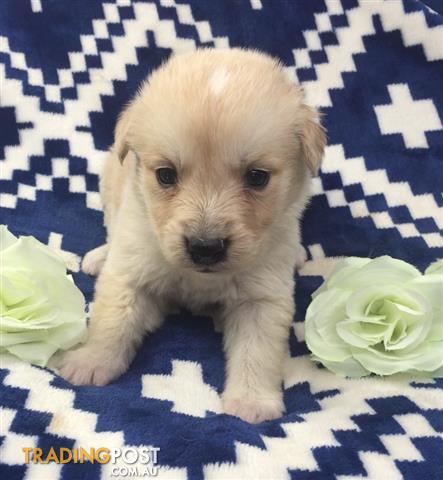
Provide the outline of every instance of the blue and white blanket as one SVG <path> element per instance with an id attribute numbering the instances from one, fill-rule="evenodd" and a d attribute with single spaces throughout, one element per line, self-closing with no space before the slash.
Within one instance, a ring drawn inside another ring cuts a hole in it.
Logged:
<path id="1" fill-rule="evenodd" d="M 376 256 L 388 254 L 408 261 L 422 269 L 443 254 L 443 199 L 441 193 L 443 182 L 443 3 L 439 0 L 305 0 L 1 0 L 0 9 L 0 219 L 15 235 L 33 235 L 62 253 L 87 299 L 91 300 L 94 280 L 78 270 L 81 255 L 104 242 L 104 234 L 97 180 L 119 111 L 144 77 L 170 55 L 205 46 L 258 48 L 281 58 L 293 78 L 304 85 L 309 102 L 322 109 L 329 140 L 321 175 L 314 180 L 314 196 L 304 219 L 303 240 L 310 258 L 298 277 L 296 297 L 297 312 L 291 337 L 291 357 L 286 365 L 285 384 L 286 415 L 280 419 L 253 426 L 219 412 L 224 373 L 221 337 L 209 319 L 193 317 L 185 313 L 170 318 L 162 329 L 147 339 L 128 373 L 107 387 L 73 387 L 50 371 L 18 362 L 3 361 L 1 367 L 0 477 L 6 479 L 111 479 L 111 464 L 24 464 L 23 447 L 49 448 L 147 446 L 158 448 L 158 479 L 351 479 L 365 477 L 376 479 L 443 479 L 443 382 L 398 378 L 345 380 L 311 363 L 303 338 L 303 317 L 311 295 L 335 256 Z"/>

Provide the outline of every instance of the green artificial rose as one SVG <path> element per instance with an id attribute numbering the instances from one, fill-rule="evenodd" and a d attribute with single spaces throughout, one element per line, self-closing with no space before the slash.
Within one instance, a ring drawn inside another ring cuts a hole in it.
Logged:
<path id="1" fill-rule="evenodd" d="M 414 267 L 403 261 L 384 256 L 373 260 L 351 257 L 340 262 L 330 277 L 313 295 L 313 299 L 306 313 L 305 329 L 306 343 L 313 354 L 313 358 L 335 373 L 350 377 L 358 377 L 370 374 L 387 375 L 403 372 L 438 377 L 443 377 L 443 261 L 437 262 L 430 266 L 423 275 Z"/>
<path id="2" fill-rule="evenodd" d="M 0 230 L 0 353 L 9 353 L 36 365 L 45 366 L 52 355 L 59 349 L 68 349 L 84 339 L 86 332 L 85 300 L 82 294 L 67 274 L 64 262 L 46 246 L 32 237 L 16 237 L 10 233 L 6 227 L 1 225 Z"/>

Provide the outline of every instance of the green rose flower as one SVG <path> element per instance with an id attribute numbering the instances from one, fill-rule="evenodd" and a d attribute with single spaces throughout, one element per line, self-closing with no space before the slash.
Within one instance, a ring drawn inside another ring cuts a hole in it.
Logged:
<path id="1" fill-rule="evenodd" d="M 18 239 L 10 233 L 5 226 L 0 225 L 0 353 L 8 352 L 24 360 L 44 367 L 52 355 L 59 349 L 68 349 L 82 340 L 86 333 L 85 301 L 83 295 L 66 273 L 66 267 L 63 261 L 46 246 L 32 237 L 22 237 Z"/>
<path id="2" fill-rule="evenodd" d="M 358 377 L 370 374 L 387 375 L 402 372 L 438 377 L 443 377 L 443 261 L 437 262 L 430 266 L 423 276 L 417 269 L 403 261 L 384 256 L 373 260 L 351 257 L 340 262 L 330 277 L 313 295 L 313 299 L 306 313 L 305 329 L 306 343 L 313 354 L 313 358 L 335 373 L 350 377 Z"/>

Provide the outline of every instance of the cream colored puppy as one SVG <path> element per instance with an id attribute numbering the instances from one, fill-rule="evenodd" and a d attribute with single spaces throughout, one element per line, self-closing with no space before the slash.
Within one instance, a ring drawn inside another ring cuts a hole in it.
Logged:
<path id="1" fill-rule="evenodd" d="M 62 356 L 59 366 L 62 375 L 74 384 L 105 385 L 123 374 L 128 368 L 145 335 L 159 327 L 172 305 L 183 305 L 197 312 L 213 307 L 213 313 L 223 324 L 227 370 L 223 401 L 225 411 L 253 423 L 281 416 L 284 410 L 281 387 L 283 362 L 287 354 L 289 330 L 293 319 L 294 265 L 302 259 L 304 251 L 300 245 L 299 220 L 308 199 L 310 177 L 319 167 L 325 144 L 325 136 L 315 112 L 304 104 L 302 90 L 290 82 L 277 61 L 261 53 L 242 50 L 212 50 L 208 49 L 172 58 L 149 77 L 119 119 L 112 148 L 101 179 L 101 187 L 108 235 L 107 244 L 92 251 L 84 258 L 84 271 L 99 274 L 87 344 Z"/>

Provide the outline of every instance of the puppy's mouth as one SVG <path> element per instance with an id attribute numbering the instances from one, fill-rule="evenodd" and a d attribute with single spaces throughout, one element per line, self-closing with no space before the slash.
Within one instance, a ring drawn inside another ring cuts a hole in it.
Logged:
<path id="1" fill-rule="evenodd" d="M 198 265 L 194 263 L 188 264 L 188 267 L 195 272 L 199 274 L 209 275 L 219 275 L 224 273 L 228 273 L 230 269 L 227 260 L 211 265 Z"/>
<path id="2" fill-rule="evenodd" d="M 208 274 L 213 273 L 217 273 L 218 270 L 214 268 L 208 267 L 205 267 L 201 268 L 197 268 L 196 271 L 200 273 Z"/>

